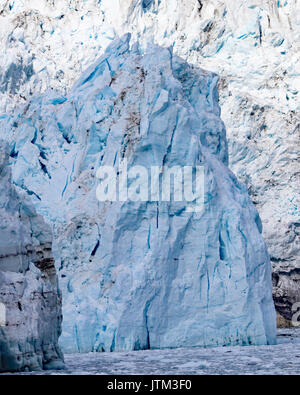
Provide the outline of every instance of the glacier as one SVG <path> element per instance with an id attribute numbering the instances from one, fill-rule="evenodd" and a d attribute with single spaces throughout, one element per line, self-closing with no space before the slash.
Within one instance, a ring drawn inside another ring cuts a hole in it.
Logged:
<path id="1" fill-rule="evenodd" d="M 58 339 L 61 329 L 61 296 L 58 286 L 53 256 L 51 251 L 52 239 L 51 229 L 36 212 L 28 196 L 25 192 L 11 184 L 11 172 L 7 144 L 0 139 L 0 293 L 0 372 L 10 371 L 17 372 L 29 370 L 33 371 L 55 369 L 64 369 L 63 355 L 58 345 Z"/>
<path id="2" fill-rule="evenodd" d="M 299 185 L 299 55 L 299 2 L 295 0 L 242 0 L 238 2 L 231 0 L 103 0 L 99 1 L 91 0 L 24 0 L 11 2 L 0 0 L 0 41 L 1 45 L 0 70 L 0 100 L 1 114 L 12 109 L 49 89 L 58 90 L 65 96 L 83 71 L 101 55 L 114 38 L 128 32 L 144 47 L 153 42 L 163 47 L 172 47 L 175 54 L 190 63 L 221 75 L 218 86 L 222 118 L 226 126 L 229 152 L 229 166 L 239 179 L 247 185 L 249 194 L 259 213 L 263 224 L 263 235 L 267 244 L 273 269 L 273 294 L 277 312 L 291 321 L 293 304 L 300 300 Z"/>
<path id="3" fill-rule="evenodd" d="M 87 69 L 65 96 L 50 89 L 44 94 L 33 96 L 26 104 L 0 118 L 0 134 L 9 144 L 13 183 L 29 195 L 37 210 L 53 228 L 53 251 L 63 297 L 63 323 L 60 344 L 65 352 L 115 351 L 202 346 L 275 344 L 276 340 L 275 311 L 272 296 L 271 267 L 265 243 L 261 234 L 262 226 L 258 213 L 248 195 L 246 186 L 238 181 L 228 168 L 228 151 L 225 128 L 220 116 L 218 100 L 218 76 L 189 64 L 170 49 L 150 44 L 145 49 L 127 34 L 109 45 L 103 56 Z M 113 165 L 126 157 L 129 166 L 205 166 L 205 203 L 202 213 L 189 212 L 183 202 L 99 202 L 96 197 L 97 180 L 96 173 L 100 166 Z"/>

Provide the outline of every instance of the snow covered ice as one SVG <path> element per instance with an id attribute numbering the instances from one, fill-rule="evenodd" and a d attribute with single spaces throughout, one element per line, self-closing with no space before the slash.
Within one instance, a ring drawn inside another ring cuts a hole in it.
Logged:
<path id="1" fill-rule="evenodd" d="M 205 346 L 274 344 L 276 340 L 275 313 L 272 297 L 271 266 L 263 238 L 260 218 L 248 195 L 246 187 L 238 181 L 228 168 L 228 152 L 224 125 L 220 118 L 217 88 L 218 76 L 190 65 L 167 48 L 149 45 L 145 51 L 126 35 L 110 44 L 103 56 L 85 71 L 66 96 L 51 91 L 36 97 L 13 113 L 2 116 L 0 122 L 0 135 L 9 142 L 13 181 L 30 196 L 37 210 L 52 225 L 54 234 L 54 254 L 63 296 L 63 330 L 60 342 L 64 352 L 125 351 L 146 349 Z M 205 169 L 205 206 L 202 214 L 189 213 L 181 202 L 99 202 L 96 198 L 96 172 L 99 166 L 115 164 L 124 157 L 130 165 L 190 166 L 202 165 Z"/>

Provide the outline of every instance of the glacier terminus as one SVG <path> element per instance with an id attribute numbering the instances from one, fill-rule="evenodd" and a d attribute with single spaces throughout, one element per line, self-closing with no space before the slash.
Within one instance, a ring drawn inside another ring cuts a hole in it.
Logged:
<path id="1" fill-rule="evenodd" d="M 176 55 L 172 49 L 150 44 L 145 48 L 128 34 L 112 41 L 100 58 L 85 71 L 65 95 L 50 89 L 44 93 L 35 95 L 27 102 L 0 117 L 0 137 L 8 142 L 9 147 L 12 182 L 30 198 L 37 211 L 53 229 L 52 249 L 63 300 L 63 319 L 60 345 L 64 352 L 119 351 L 205 346 L 276 344 L 275 310 L 272 295 L 271 263 L 263 237 L 260 217 L 248 195 L 247 187 L 239 181 L 228 168 L 228 146 L 224 124 L 221 119 L 218 98 L 219 77 L 214 73 L 202 70 Z M 143 202 L 100 202 L 96 196 L 98 181 L 96 173 L 100 166 L 113 166 L 125 158 L 129 166 L 156 166 L 167 167 L 202 166 L 204 170 L 204 207 L 201 213 L 189 212 L 184 203 L 175 201 Z"/>

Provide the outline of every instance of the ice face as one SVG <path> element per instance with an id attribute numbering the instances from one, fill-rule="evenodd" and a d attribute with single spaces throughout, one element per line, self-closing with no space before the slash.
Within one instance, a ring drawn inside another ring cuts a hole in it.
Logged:
<path id="1" fill-rule="evenodd" d="M 0 282 L 0 372 L 49 369 L 62 369 L 64 365 L 62 354 L 58 345 L 58 340 L 61 330 L 61 297 L 57 284 L 57 278 L 51 249 L 52 243 L 51 229 L 36 212 L 28 196 L 11 184 L 11 171 L 8 160 L 7 145 L 0 139 Z"/>
<path id="2" fill-rule="evenodd" d="M 255 204 L 263 223 L 263 231 L 273 267 L 274 295 L 277 311 L 291 320 L 293 303 L 300 301 L 300 270 L 298 185 L 299 129 L 299 2 L 294 0 L 274 1 L 240 1 L 238 8 L 235 0 L 212 0 L 208 1 L 190 0 L 88 0 L 82 1 L 76 0 L 23 0 L 15 3 L 3 2 L 0 6 L 0 52 L 0 107 L 4 113 L 48 89 L 58 89 L 64 96 L 83 71 L 100 56 L 115 37 L 131 31 L 135 40 L 145 47 L 152 42 L 164 47 L 171 46 L 176 54 L 188 62 L 214 72 L 221 76 L 218 87 L 223 119 L 226 127 L 229 153 L 229 166 L 239 179 L 247 185 L 252 200 Z"/>
<path id="3" fill-rule="evenodd" d="M 66 352 L 112 351 L 191 346 L 270 344 L 276 342 L 275 313 L 272 298 L 271 268 L 265 244 L 261 234 L 261 222 L 244 185 L 240 184 L 227 167 L 228 157 L 224 124 L 220 118 L 217 89 L 218 76 L 187 64 L 168 49 L 156 46 L 148 47 L 146 54 L 127 35 L 110 45 L 103 56 L 84 73 L 65 97 L 51 92 L 36 97 L 26 106 L 1 120 L 1 133 L 10 143 L 13 181 L 30 195 L 37 209 L 52 225 L 54 233 L 54 250 L 63 296 L 63 329 L 61 344 Z M 201 213 L 188 213 L 186 205 L 180 202 L 99 202 L 96 197 L 97 180 L 96 173 L 99 166 L 112 166 L 125 157 L 129 166 L 205 166 L 205 191 L 204 208 Z"/>

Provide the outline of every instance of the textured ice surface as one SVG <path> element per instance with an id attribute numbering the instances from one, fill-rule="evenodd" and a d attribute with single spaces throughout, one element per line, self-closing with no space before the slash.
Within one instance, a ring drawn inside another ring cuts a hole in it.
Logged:
<path id="1" fill-rule="evenodd" d="M 57 278 L 51 249 L 52 239 L 51 229 L 36 212 L 27 195 L 20 189 L 18 194 L 16 189 L 11 183 L 11 170 L 9 166 L 7 145 L 0 139 L 0 301 L 1 305 L 0 324 L 0 371 L 18 371 L 63 368 L 63 358 L 58 345 L 58 338 L 61 328 L 61 299 L 57 284 Z"/>
<path id="2" fill-rule="evenodd" d="M 0 121 L 1 134 L 9 140 L 13 167 L 13 181 L 30 195 L 38 209 L 53 225 L 55 241 L 55 254 L 63 295 L 63 332 L 60 342 L 66 352 L 113 351 L 189 346 L 266 344 L 275 342 L 275 314 L 272 300 L 271 271 L 268 254 L 261 233 L 261 221 L 244 187 L 227 168 L 227 147 L 224 125 L 220 118 L 217 89 L 218 76 L 191 66 L 167 49 L 150 46 L 144 56 L 136 45 L 129 49 L 130 35 L 126 36 L 110 45 L 105 54 L 80 77 L 66 97 L 49 92 Z M 145 202 L 99 203 L 96 198 L 96 170 L 101 165 L 113 165 L 125 157 L 129 165 L 190 166 L 203 165 L 205 169 L 205 207 L 201 214 L 187 212 L 185 203 Z"/>
<path id="3" fill-rule="evenodd" d="M 267 243 L 274 271 L 274 295 L 278 312 L 291 319 L 291 304 L 300 300 L 299 271 L 299 163 L 299 61 L 299 0 L 239 0 L 212 0 L 208 1 L 190 0 L 64 0 L 23 0 L 14 2 L 0 1 L 0 90 L 0 102 L 3 112 L 20 102 L 25 103 L 31 96 L 51 88 L 58 89 L 65 94 L 83 70 L 99 57 L 114 37 L 129 32 L 144 45 L 153 41 L 164 47 L 172 46 L 175 53 L 189 62 L 215 72 L 221 76 L 218 86 L 220 94 L 220 103 L 228 137 L 230 166 L 240 180 L 246 183 L 263 222 L 263 234 Z"/>
<path id="4" fill-rule="evenodd" d="M 277 345 L 267 346 L 207 348 L 153 350 L 116 353 L 95 353 L 66 355 L 66 369 L 62 374 L 123 375 L 229 375 L 239 375 L 243 374 L 252 375 L 300 375 L 300 329 L 285 329 L 278 332 Z M 60 372 L 47 371 L 34 374 L 60 374 Z M 136 381 L 141 381 L 137 376 Z"/>

